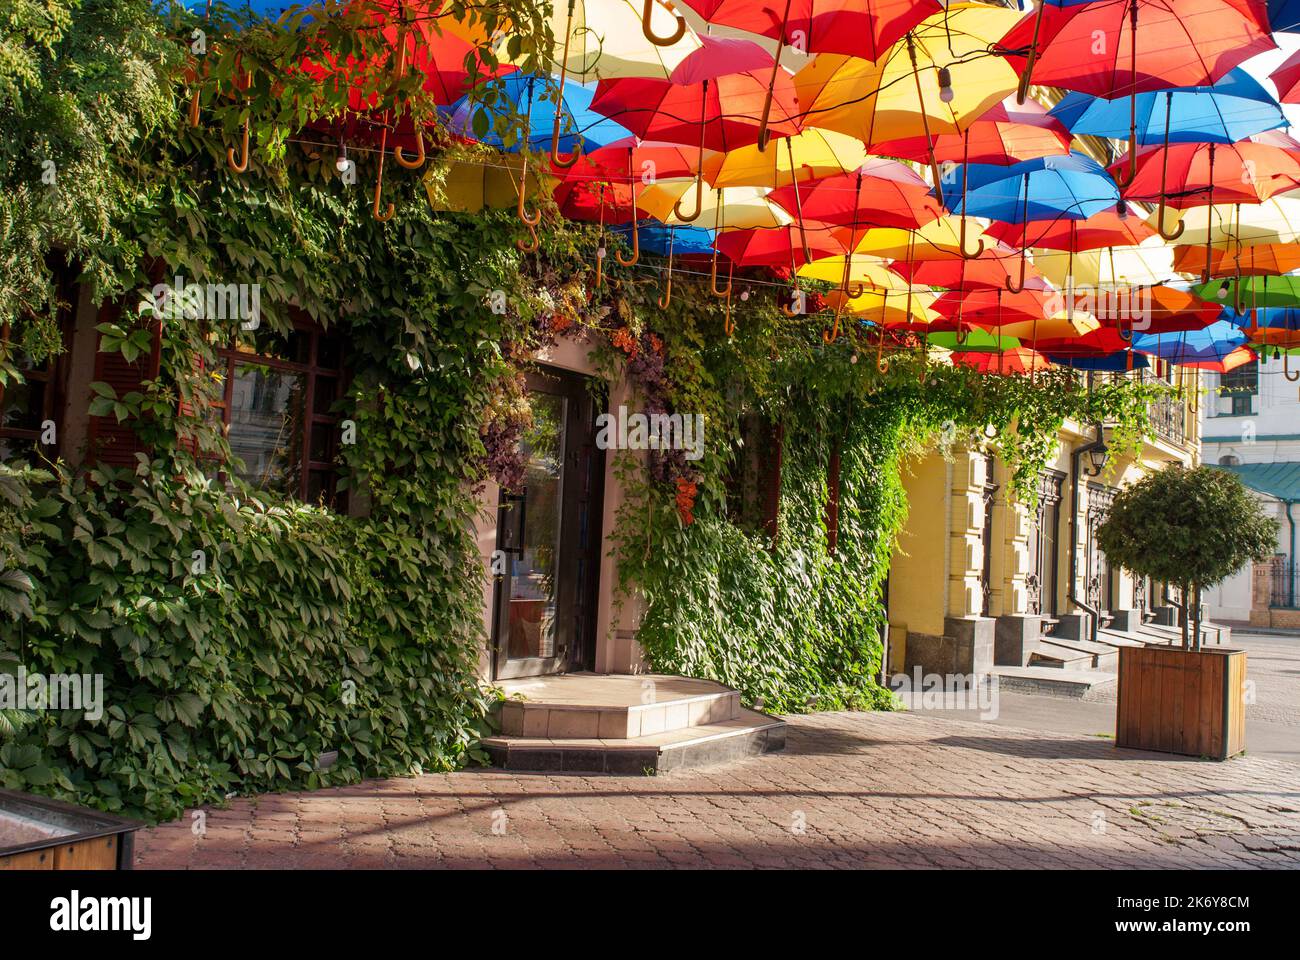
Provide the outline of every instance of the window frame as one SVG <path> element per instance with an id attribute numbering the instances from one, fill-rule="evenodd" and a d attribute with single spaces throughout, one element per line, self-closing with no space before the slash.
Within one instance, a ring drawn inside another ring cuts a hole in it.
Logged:
<path id="1" fill-rule="evenodd" d="M 221 399 L 213 400 L 211 407 L 220 417 L 224 435 L 229 439 L 236 368 L 242 364 L 254 364 L 301 375 L 304 379 L 303 412 L 298 440 L 301 457 L 298 463 L 298 480 L 296 489 L 285 491 L 288 496 L 309 505 L 308 492 L 313 472 L 327 478 L 318 501 L 335 510 L 346 511 L 347 501 L 346 491 L 341 492 L 336 488 L 339 477 L 338 465 L 340 414 L 332 412 L 317 413 L 315 409 L 317 384 L 319 379 L 332 379 L 336 382 L 335 403 L 342 397 L 351 378 L 341 336 L 309 321 L 295 320 L 291 333 L 307 335 L 309 344 L 306 362 L 291 361 L 240 348 L 236 336 L 215 349 L 222 375 Z M 312 459 L 312 431 L 318 424 L 330 427 L 326 461 Z M 321 366 L 320 349 L 322 339 L 334 339 L 338 346 L 338 365 L 334 367 Z"/>

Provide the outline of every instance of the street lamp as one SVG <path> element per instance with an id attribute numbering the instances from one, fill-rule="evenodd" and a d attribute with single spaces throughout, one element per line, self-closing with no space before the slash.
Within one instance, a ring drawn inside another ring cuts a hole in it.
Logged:
<path id="1" fill-rule="evenodd" d="M 1107 462 L 1109 450 L 1104 438 L 1104 429 L 1099 425 L 1097 429 L 1097 439 L 1078 452 L 1087 456 L 1090 465 L 1085 470 L 1088 476 L 1095 478 L 1101 474 Z"/>

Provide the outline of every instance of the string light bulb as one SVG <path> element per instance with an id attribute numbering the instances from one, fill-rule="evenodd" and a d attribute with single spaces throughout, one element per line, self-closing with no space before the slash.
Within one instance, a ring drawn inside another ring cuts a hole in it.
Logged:
<path id="1" fill-rule="evenodd" d="M 938 71 L 939 94 L 942 102 L 947 103 L 951 103 L 955 95 L 952 86 L 951 70 L 947 67 L 941 67 Z"/>

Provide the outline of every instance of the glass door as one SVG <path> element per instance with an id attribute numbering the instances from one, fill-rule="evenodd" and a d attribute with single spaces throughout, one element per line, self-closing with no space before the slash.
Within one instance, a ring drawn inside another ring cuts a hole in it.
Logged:
<path id="1" fill-rule="evenodd" d="M 594 667 L 594 606 L 599 554 L 599 529 L 604 462 L 594 443 L 596 408 L 584 378 L 556 373 L 530 375 L 528 385 L 532 424 L 519 443 L 526 467 L 522 489 L 502 492 L 498 512 L 498 547 L 504 560 L 504 572 L 497 578 L 493 638 L 495 679 L 549 674 Z"/>

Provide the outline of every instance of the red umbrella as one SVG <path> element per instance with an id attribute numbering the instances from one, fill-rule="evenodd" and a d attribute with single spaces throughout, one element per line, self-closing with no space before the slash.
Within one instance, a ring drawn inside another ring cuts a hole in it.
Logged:
<path id="1" fill-rule="evenodd" d="M 1130 153 L 1136 152 L 1136 94 L 1184 86 L 1210 86 L 1239 64 L 1261 52 L 1274 48 L 1264 0 L 1112 0 L 1064 6 L 1041 3 L 1037 13 L 1028 15 L 1002 39 L 1002 52 L 1022 76 L 1017 101 L 1024 103 L 1031 81 L 1110 99 L 1130 97 Z"/>
<path id="2" fill-rule="evenodd" d="M 685 58 L 669 80 L 646 78 L 618 78 L 599 81 L 591 106 L 646 140 L 702 145 L 702 149 L 725 151 L 757 143 L 767 84 L 759 69 L 743 66 L 759 56 L 770 67 L 773 58 L 754 42 L 702 37 L 703 47 Z M 800 112 L 791 75 L 781 69 L 775 89 L 773 135 L 792 136 L 801 130 Z"/>
<path id="3" fill-rule="evenodd" d="M 770 135 L 770 113 L 781 73 L 777 65 L 787 43 L 806 53 L 823 52 L 838 53 L 874 61 L 924 19 L 944 9 L 937 0 L 785 0 L 783 5 L 780 0 L 685 0 L 709 22 L 734 27 L 776 39 L 778 43 L 766 100 L 761 116 L 760 144 L 765 146 Z M 651 0 L 647 0 L 645 26 L 649 37 L 649 15 Z"/>
<path id="4" fill-rule="evenodd" d="M 878 226 L 915 229 L 938 218 L 945 211 L 932 195 L 930 186 L 917 174 L 899 161 L 872 157 L 856 172 L 835 175 L 776 189 L 768 198 L 793 214 L 815 221 L 840 225 Z"/>
<path id="5" fill-rule="evenodd" d="M 1189 292 L 1162 285 L 1137 288 L 1124 295 L 1104 296 L 1080 295 L 1074 299 L 1078 308 L 1092 311 L 1094 317 L 1105 325 L 1113 327 L 1130 336 L 1134 332 L 1148 334 L 1178 333 L 1202 329 L 1219 320 L 1222 313 L 1222 305 L 1198 298 Z"/>
<path id="6" fill-rule="evenodd" d="M 1300 103 L 1300 50 L 1297 50 L 1270 74 L 1270 78 L 1276 85 L 1280 102 L 1287 103 Z"/>
<path id="7" fill-rule="evenodd" d="M 1072 357 L 1104 356 L 1128 349 L 1131 345 L 1130 340 L 1113 327 L 1101 327 L 1080 337 L 1039 340 L 1037 346 L 1041 352 L 1055 356 Z"/>
<path id="8" fill-rule="evenodd" d="M 1049 294 L 1045 291 L 1027 289 L 1013 294 L 1004 289 L 978 288 L 966 291 L 949 291 L 936 298 L 931 307 L 938 313 L 968 327 L 973 324 L 990 327 L 1027 320 L 1043 319 L 1046 315 Z"/>
<path id="9" fill-rule="evenodd" d="M 789 225 L 774 229 L 757 228 L 722 232 L 715 239 L 715 248 L 741 267 L 798 267 L 809 261 L 804 248 L 816 259 L 845 255 L 848 251 L 849 228 L 811 222 L 804 222 L 802 232 L 797 226 Z"/>
<path id="10" fill-rule="evenodd" d="M 1058 250 L 1082 251 L 1110 247 L 1136 246 L 1157 233 L 1136 213 L 1126 209 L 1126 215 L 1121 217 L 1118 210 L 1108 209 L 1082 220 L 1057 219 L 1042 221 L 1031 221 L 1026 229 L 1019 225 L 996 221 L 985 231 L 986 235 L 1010 244 L 1018 244 L 1023 233 L 1029 246 Z"/>
<path id="11" fill-rule="evenodd" d="M 604 179 L 629 183 L 639 181 L 647 186 L 661 180 L 692 178 L 700 173 L 700 158 L 697 150 L 682 144 L 638 140 L 634 138 L 624 138 L 585 154 L 580 175 L 593 179 Z M 708 150 L 704 158 L 707 166 L 717 154 Z"/>
<path id="12" fill-rule="evenodd" d="M 997 245 L 982 251 L 978 257 L 967 259 L 957 257 L 950 259 L 917 261 L 910 264 L 895 262 L 893 269 L 916 285 L 962 290 L 1002 288 L 1013 275 L 1009 265 L 1016 252 L 1008 247 Z M 1046 290 L 1047 284 L 1037 270 L 1030 266 L 1026 270 L 1026 289 Z"/>
<path id="13" fill-rule="evenodd" d="M 1257 361 L 1257 355 L 1247 347 L 1242 346 L 1235 349 L 1220 360 L 1210 360 L 1191 362 L 1179 362 L 1178 366 L 1222 374 Z"/>
<path id="14" fill-rule="evenodd" d="M 702 37 L 702 47 L 684 59 L 667 81 L 650 78 L 620 78 L 599 81 L 591 106 L 645 139 L 697 145 L 700 169 L 704 167 L 706 150 L 726 151 L 758 143 L 772 103 L 764 104 L 770 90 L 753 65 L 763 59 L 772 64 L 772 57 L 751 41 Z M 794 136 L 802 127 L 792 76 L 778 66 L 774 70 L 774 101 L 779 115 L 771 130 L 779 136 Z M 702 208 L 703 176 L 697 176 L 694 217 L 684 217 L 679 200 L 674 215 L 687 222 L 696 218 Z"/>
<path id="15" fill-rule="evenodd" d="M 1028 348 L 1018 347 L 1003 351 L 959 350 L 951 353 L 950 357 L 954 365 L 967 367 L 985 374 L 1010 375 L 1026 375 L 1049 369 L 1051 364 L 1046 356 Z"/>
<path id="16" fill-rule="evenodd" d="M 1109 0 L 1065 6 L 1043 3 L 1036 14 L 1027 15 L 1003 40 L 1004 55 L 1024 77 L 1040 85 L 1061 87 L 1108 99 L 1182 86 L 1212 85 L 1234 67 L 1259 53 L 1275 48 L 1264 2 L 1255 0 Z M 1037 55 L 1029 62 L 1031 46 Z"/>
<path id="17" fill-rule="evenodd" d="M 1072 137 L 1068 129 L 1034 100 L 1018 106 L 1011 97 L 980 115 L 969 128 L 959 134 L 939 134 L 933 138 L 935 159 L 941 162 L 993 164 L 1006 165 L 1025 160 L 1068 153 Z M 872 150 L 882 155 L 923 163 L 930 161 L 925 137 L 915 137 L 879 143 Z"/>
<path id="18" fill-rule="evenodd" d="M 1182 143 L 1140 149 L 1135 160 L 1136 175 L 1123 192 L 1127 199 L 1160 203 L 1180 209 L 1212 203 L 1260 203 L 1274 195 L 1300 186 L 1300 149 L 1278 145 L 1275 137 L 1271 142 L 1242 141 L 1234 144 Z M 1126 154 L 1109 168 L 1113 176 L 1130 160 Z"/>

